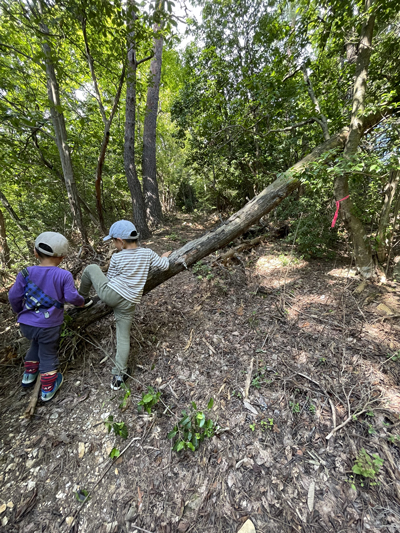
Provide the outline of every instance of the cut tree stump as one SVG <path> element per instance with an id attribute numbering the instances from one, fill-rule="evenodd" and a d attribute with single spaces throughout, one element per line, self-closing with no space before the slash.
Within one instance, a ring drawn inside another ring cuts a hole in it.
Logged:
<path id="1" fill-rule="evenodd" d="M 317 147 L 309 154 L 285 172 L 270 185 L 222 224 L 216 229 L 210 231 L 201 237 L 184 245 L 169 256 L 170 268 L 164 272 L 155 271 L 150 273 L 144 289 L 144 294 L 150 291 L 170 278 L 181 272 L 186 268 L 219 249 L 223 248 L 243 233 L 263 216 L 275 208 L 289 195 L 297 188 L 300 182 L 300 176 L 309 164 L 317 160 L 326 152 L 339 147 L 343 147 L 348 135 L 348 128 L 344 129 Z M 111 309 L 97 299 L 96 304 L 87 310 L 70 310 L 68 313 L 73 320 L 68 326 L 72 329 L 83 329 L 112 311 Z"/>

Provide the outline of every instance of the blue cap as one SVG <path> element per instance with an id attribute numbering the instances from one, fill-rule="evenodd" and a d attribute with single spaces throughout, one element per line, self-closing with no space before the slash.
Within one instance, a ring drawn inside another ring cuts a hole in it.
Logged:
<path id="1" fill-rule="evenodd" d="M 127 220 L 119 220 L 111 226 L 109 231 L 109 235 L 103 238 L 103 241 L 107 241 L 113 238 L 118 238 L 126 240 L 131 239 L 135 240 L 139 238 L 139 234 L 137 233 L 136 228 L 133 223 Z"/>

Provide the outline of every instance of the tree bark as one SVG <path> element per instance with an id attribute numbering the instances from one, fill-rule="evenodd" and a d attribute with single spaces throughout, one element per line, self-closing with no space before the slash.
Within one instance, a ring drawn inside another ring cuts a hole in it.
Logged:
<path id="1" fill-rule="evenodd" d="M 128 29 L 127 44 L 128 51 L 127 54 L 127 78 L 126 101 L 125 126 L 124 155 L 124 164 L 126 176 L 132 199 L 133 215 L 134 222 L 142 239 L 148 238 L 151 234 L 146 221 L 146 214 L 144 198 L 139 180 L 137 174 L 135 159 L 135 133 L 136 111 L 136 87 L 137 69 L 138 63 L 136 59 L 136 37 L 134 28 L 136 17 L 134 9 L 134 0 L 128 0 L 127 25 Z"/>
<path id="2" fill-rule="evenodd" d="M 350 160 L 356 155 L 360 140 L 364 130 L 363 118 L 368 70 L 372 48 L 372 39 L 376 14 L 372 13 L 362 28 L 359 49 L 356 61 L 356 67 L 350 128 L 344 151 L 344 157 Z M 367 236 L 361 221 L 354 213 L 351 197 L 341 202 L 340 212 L 346 228 L 352 239 L 356 265 L 361 275 L 367 279 L 374 276 L 374 267 L 372 255 Z M 335 195 L 337 201 L 349 195 L 348 174 L 343 174 L 335 179 Z M 365 12 L 369 10 L 374 0 L 365 0 Z"/>
<path id="3" fill-rule="evenodd" d="M 71 211 L 76 224 L 84 243 L 87 243 L 87 235 L 83 219 L 79 202 L 77 189 L 74 177 L 71 155 L 69 146 L 67 140 L 67 135 L 64 116 L 61 105 L 59 91 L 59 87 L 53 62 L 51 52 L 51 47 L 47 39 L 42 44 L 42 48 L 45 58 L 48 97 L 50 106 L 50 111 L 62 168 L 66 188 Z M 39 27 L 45 35 L 49 34 L 48 27 L 42 22 Z"/>
<path id="4" fill-rule="evenodd" d="M 5 219 L 2 210 L 0 210 L 0 260 L 3 269 L 9 268 L 11 263 L 10 262 L 10 251 L 8 246 L 6 228 Z"/>
<path id="5" fill-rule="evenodd" d="M 385 260 L 388 248 L 387 243 L 388 235 L 389 237 L 388 227 L 390 219 L 390 214 L 393 202 L 396 195 L 396 191 L 398 187 L 400 178 L 400 171 L 392 171 L 385 189 L 385 197 L 380 217 L 377 235 L 377 253 L 378 259 L 381 263 Z M 394 228 L 392 228 L 392 234 Z"/>
<path id="6" fill-rule="evenodd" d="M 154 57 L 151 63 L 150 68 L 151 78 L 147 93 L 146 113 L 144 122 L 142 168 L 143 190 L 146 208 L 147 221 L 151 227 L 157 227 L 162 223 L 163 219 L 156 172 L 156 132 L 158 108 L 160 83 L 162 62 L 163 36 L 154 39 Z M 155 25 L 155 31 L 159 31 L 159 26 Z"/>
<path id="7" fill-rule="evenodd" d="M 282 200 L 298 187 L 301 174 L 310 163 L 319 159 L 322 154 L 329 150 L 344 146 L 348 133 L 347 127 L 316 148 L 309 154 L 289 169 L 257 196 L 255 197 L 217 229 L 209 232 L 172 253 L 169 258 L 170 264 L 169 270 L 162 272 L 151 272 L 144 288 L 145 294 L 168 279 L 176 275 L 187 267 L 195 263 L 204 257 L 225 246 L 244 232 L 262 217 L 280 204 Z M 84 328 L 100 318 L 111 312 L 111 308 L 109 308 L 97 298 L 97 304 L 85 311 L 70 310 L 69 314 L 74 320 L 71 327 Z"/>

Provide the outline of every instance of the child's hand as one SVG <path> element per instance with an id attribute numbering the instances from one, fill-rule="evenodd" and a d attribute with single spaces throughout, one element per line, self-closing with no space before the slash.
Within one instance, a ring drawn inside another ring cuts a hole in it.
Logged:
<path id="1" fill-rule="evenodd" d="M 166 251 L 168 252 L 163 253 L 161 257 L 169 257 L 169 255 L 173 252 L 171 251 Z"/>

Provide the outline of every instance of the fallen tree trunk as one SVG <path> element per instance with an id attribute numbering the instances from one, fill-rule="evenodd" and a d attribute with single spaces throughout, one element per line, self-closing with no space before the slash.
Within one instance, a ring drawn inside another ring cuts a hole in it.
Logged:
<path id="1" fill-rule="evenodd" d="M 347 138 L 348 129 L 346 128 L 317 147 L 309 154 L 285 172 L 281 176 L 216 229 L 209 232 L 172 253 L 169 258 L 170 268 L 163 272 L 156 271 L 150 273 L 144 289 L 144 294 L 150 291 L 165 281 L 181 272 L 186 268 L 219 249 L 224 247 L 244 232 L 261 218 L 280 204 L 299 184 L 301 174 L 309 164 L 319 159 L 323 153 L 339 147 L 343 147 Z M 87 310 L 78 311 L 73 309 L 69 314 L 74 319 L 71 325 L 72 329 L 83 328 L 109 313 L 111 309 L 97 300 L 96 304 Z"/>

